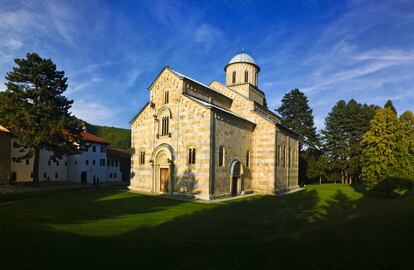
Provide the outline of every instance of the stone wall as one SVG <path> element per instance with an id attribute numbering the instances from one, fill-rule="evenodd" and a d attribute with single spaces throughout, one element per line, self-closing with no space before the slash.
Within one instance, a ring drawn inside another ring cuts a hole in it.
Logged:
<path id="1" fill-rule="evenodd" d="M 256 127 L 253 136 L 252 168 L 253 188 L 255 191 L 263 193 L 273 193 L 275 184 L 275 167 L 276 145 L 276 129 L 274 123 L 261 117 L 260 115 L 256 115 Z"/>
<path id="2" fill-rule="evenodd" d="M 258 85 L 258 79 L 257 75 L 258 71 L 256 67 L 254 65 L 246 63 L 237 63 L 229 65 L 226 68 L 226 85 L 228 86 L 236 84 L 239 84 L 246 83 L 245 78 L 245 71 L 249 72 L 248 73 L 248 83 L 249 83 L 257 87 Z M 236 79 L 235 83 L 233 83 L 233 72 L 236 72 Z M 244 93 L 247 95 L 248 97 L 248 93 Z"/>
<path id="3" fill-rule="evenodd" d="M 194 178 L 194 184 L 191 191 L 196 194 L 204 196 L 208 196 L 209 192 L 209 180 L 210 174 L 209 169 L 210 155 L 209 157 L 210 137 L 210 111 L 194 101 L 182 95 L 183 81 L 167 69 L 158 78 L 151 88 L 151 101 L 153 105 L 148 105 L 132 124 L 132 145 L 135 149 L 135 153 L 132 158 L 133 163 L 132 168 L 133 176 L 130 187 L 155 193 L 159 193 L 159 188 L 156 177 L 156 172 L 153 167 L 155 161 L 154 152 L 160 145 L 169 146 L 173 153 L 171 153 L 173 157 L 172 176 L 174 191 L 186 191 L 183 188 L 177 185 L 178 181 L 190 173 Z M 161 120 L 157 114 L 165 110 L 169 111 L 171 117 L 169 121 L 169 136 L 160 136 L 159 128 Z M 188 151 L 190 147 L 196 149 L 196 160 L 195 164 L 189 164 L 188 155 Z M 165 90 L 169 90 L 169 102 L 164 104 L 163 94 Z M 145 152 L 145 164 L 140 164 L 140 153 Z"/>
<path id="4" fill-rule="evenodd" d="M 276 186 L 275 191 L 280 192 L 296 188 L 298 187 L 298 167 L 299 147 L 298 140 L 292 137 L 286 132 L 278 128 L 277 139 L 277 155 L 276 159 L 277 165 Z"/>
<path id="5" fill-rule="evenodd" d="M 215 143 L 213 149 L 215 157 L 214 160 L 214 195 L 229 195 L 231 191 L 230 188 L 230 167 L 233 161 L 238 160 L 242 166 L 242 173 L 240 179 L 242 183 L 242 190 L 252 190 L 251 161 L 249 167 L 246 166 L 246 155 L 247 151 L 252 152 L 252 132 L 255 126 L 246 121 L 217 112 L 214 115 L 214 131 Z M 223 166 L 219 166 L 219 151 L 220 147 L 224 147 L 224 161 Z"/>
<path id="6" fill-rule="evenodd" d="M 0 184 L 4 184 L 9 182 L 9 179 L 11 171 L 11 137 L 6 133 L 4 133 L 0 132 Z"/>

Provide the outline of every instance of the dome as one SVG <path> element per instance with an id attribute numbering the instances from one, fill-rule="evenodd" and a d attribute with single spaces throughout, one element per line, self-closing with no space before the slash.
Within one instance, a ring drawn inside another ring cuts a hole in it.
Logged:
<path id="1" fill-rule="evenodd" d="M 243 52 L 234 56 L 225 67 L 225 70 L 229 65 L 237 63 L 248 63 L 253 65 L 256 66 L 259 71 L 260 71 L 260 67 L 257 65 L 255 61 L 249 54 Z"/>
<path id="2" fill-rule="evenodd" d="M 242 62 L 243 63 L 250 63 L 256 65 L 257 65 L 253 58 L 248 54 L 246 53 L 241 53 L 239 54 L 238 54 L 231 59 L 228 64 L 238 63 Z"/>

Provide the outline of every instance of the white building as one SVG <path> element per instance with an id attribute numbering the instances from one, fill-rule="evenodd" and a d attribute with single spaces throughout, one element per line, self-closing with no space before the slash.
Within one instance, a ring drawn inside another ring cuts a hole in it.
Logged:
<path id="1" fill-rule="evenodd" d="M 40 150 L 39 170 L 39 181 L 68 181 L 80 183 L 87 183 L 91 184 L 98 181 L 101 183 L 108 182 L 120 182 L 122 178 L 118 159 L 107 159 L 107 150 L 109 143 L 103 139 L 86 131 L 82 132 L 82 139 L 85 143 L 86 149 L 79 154 L 68 156 L 64 156 L 60 159 L 53 159 L 53 152 L 43 149 Z M 29 150 L 22 147 L 18 144 L 18 139 L 14 138 L 11 141 L 11 176 L 9 180 L 19 182 L 33 182 L 33 169 L 34 157 L 21 159 Z"/>

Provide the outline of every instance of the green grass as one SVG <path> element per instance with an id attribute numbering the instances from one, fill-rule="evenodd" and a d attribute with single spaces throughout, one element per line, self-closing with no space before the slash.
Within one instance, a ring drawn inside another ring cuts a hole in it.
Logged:
<path id="1" fill-rule="evenodd" d="M 226 269 L 396 269 L 409 269 L 413 266 L 414 236 L 414 198 L 409 196 L 401 199 L 367 197 L 348 186 L 332 185 L 309 186 L 303 191 L 283 196 L 255 196 L 218 204 L 204 204 L 140 195 L 108 188 L 61 192 L 55 195 L 0 205 L 0 249 L 1 269 L 159 269 L 163 268 Z"/>

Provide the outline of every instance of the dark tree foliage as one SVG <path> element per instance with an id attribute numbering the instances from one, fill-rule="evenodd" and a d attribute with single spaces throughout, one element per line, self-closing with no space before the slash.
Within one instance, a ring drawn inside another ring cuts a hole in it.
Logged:
<path id="1" fill-rule="evenodd" d="M 313 166 L 317 163 L 317 161 L 320 155 L 320 140 L 314 124 L 313 112 L 308 103 L 308 99 L 305 94 L 298 89 L 292 89 L 289 93 L 285 94 L 282 100 L 282 105 L 275 110 L 282 116 L 283 124 L 300 134 L 300 146 L 299 169 L 299 180 L 301 184 L 307 183 L 314 178 L 319 178 L 320 174 L 318 167 Z"/>
<path id="2" fill-rule="evenodd" d="M 323 148 L 324 152 L 327 157 L 327 162 L 326 167 L 334 177 L 340 176 L 343 182 L 350 182 L 358 176 L 361 172 L 360 157 L 362 149 L 360 143 L 363 135 L 369 128 L 369 123 L 378 107 L 373 105 L 361 104 L 352 99 L 347 103 L 343 100 L 339 101 L 325 119 L 325 128 L 322 132 L 323 136 Z"/>
<path id="3" fill-rule="evenodd" d="M 394 106 L 391 100 L 389 100 L 385 103 L 384 108 L 388 108 L 391 109 L 392 112 L 396 115 L 397 115 L 397 111 Z"/>
<path id="4" fill-rule="evenodd" d="M 282 100 L 282 105 L 278 108 L 276 110 L 282 117 L 284 125 L 285 125 L 301 135 L 300 144 L 300 149 L 306 148 L 312 151 L 317 150 L 320 144 L 319 139 L 314 123 L 313 112 L 308 103 L 308 99 L 305 94 L 298 89 L 292 89 L 289 93 L 285 94 Z"/>
<path id="5" fill-rule="evenodd" d="M 83 123 L 87 128 L 88 132 L 90 132 L 96 135 L 105 139 L 109 142 L 110 142 L 112 147 L 123 148 L 127 148 L 127 149 L 131 147 L 131 131 L 130 129 L 126 129 L 114 127 L 110 127 L 104 126 L 94 125 L 84 122 Z"/>
<path id="6" fill-rule="evenodd" d="M 27 158 L 34 155 L 33 182 L 39 182 L 39 153 L 41 148 L 47 149 L 54 152 L 54 158 L 59 157 L 63 155 L 77 152 L 77 148 L 73 143 L 80 143 L 80 131 L 79 122 L 75 117 L 70 114 L 69 110 L 73 101 L 67 99 L 63 94 L 67 88 L 67 79 L 64 75 L 64 72 L 56 70 L 56 66 L 51 59 L 44 59 L 35 53 L 28 53 L 24 59 L 15 59 L 17 66 L 13 68 L 11 72 L 7 73 L 6 80 L 7 91 L 1 93 L 0 98 L 0 115 L 1 123 L 11 130 L 13 134 L 18 138 L 21 146 L 32 150 L 26 155 L 19 158 Z"/>

